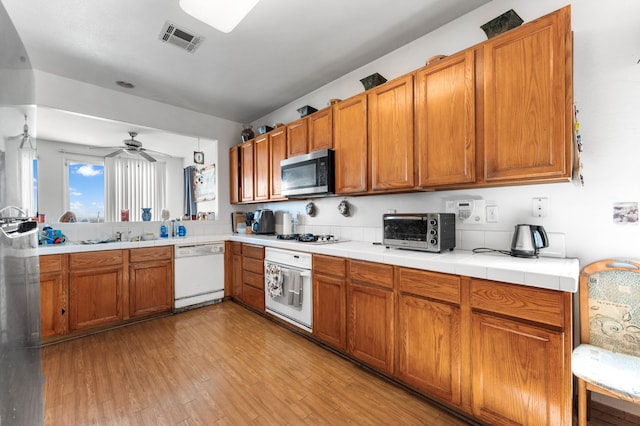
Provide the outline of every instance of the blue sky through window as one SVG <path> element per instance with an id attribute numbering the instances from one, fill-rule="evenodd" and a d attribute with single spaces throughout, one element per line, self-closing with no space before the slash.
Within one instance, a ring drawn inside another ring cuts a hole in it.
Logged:
<path id="1" fill-rule="evenodd" d="M 70 162 L 68 166 L 69 198 L 69 209 L 74 212 L 79 222 L 104 222 L 104 165 L 78 162 Z"/>

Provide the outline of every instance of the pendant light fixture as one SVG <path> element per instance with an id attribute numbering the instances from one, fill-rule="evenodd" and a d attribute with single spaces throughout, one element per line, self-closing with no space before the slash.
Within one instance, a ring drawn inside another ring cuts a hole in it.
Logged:
<path id="1" fill-rule="evenodd" d="M 254 7 L 260 0 L 179 0 L 180 7 L 188 14 L 214 28 L 222 32 L 227 33 L 231 32 Z"/>

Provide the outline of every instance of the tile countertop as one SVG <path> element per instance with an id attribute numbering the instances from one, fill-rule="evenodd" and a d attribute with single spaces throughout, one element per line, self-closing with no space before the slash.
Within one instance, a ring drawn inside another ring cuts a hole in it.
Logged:
<path id="1" fill-rule="evenodd" d="M 161 246 L 187 244 L 198 244 L 210 242 L 222 242 L 229 239 L 229 235 L 222 234 L 220 235 L 206 235 L 182 237 L 170 238 L 160 238 L 152 240 L 131 242 L 127 241 L 92 244 L 68 243 L 58 245 L 54 244 L 37 246 L 39 255 L 97 251 L 123 249 L 128 249 Z"/>
<path id="2" fill-rule="evenodd" d="M 236 235 L 227 236 L 229 240 L 273 247 L 389 264 L 412 268 L 485 279 L 575 293 L 578 288 L 578 280 L 580 268 L 578 259 L 564 258 L 544 258 L 530 259 L 518 258 L 496 253 L 475 253 L 465 250 L 456 250 L 445 253 L 433 253 L 395 249 L 388 249 L 384 246 L 362 241 L 346 241 L 330 244 L 312 244 L 278 240 L 274 236 Z"/>
<path id="3" fill-rule="evenodd" d="M 437 272 L 461 275 L 504 282 L 575 293 L 578 288 L 578 280 L 580 268 L 578 259 L 568 258 L 543 258 L 531 259 L 517 258 L 495 253 L 475 253 L 465 250 L 456 250 L 445 253 L 433 253 L 392 249 L 388 249 L 384 246 L 362 241 L 346 241 L 330 244 L 312 244 L 289 241 L 277 240 L 275 236 L 268 236 L 233 234 L 218 234 L 135 242 L 119 242 L 87 245 L 81 244 L 48 245 L 39 247 L 38 251 L 40 255 L 65 253 L 161 246 L 165 245 L 190 244 L 229 240 L 266 246 L 382 263 Z"/>

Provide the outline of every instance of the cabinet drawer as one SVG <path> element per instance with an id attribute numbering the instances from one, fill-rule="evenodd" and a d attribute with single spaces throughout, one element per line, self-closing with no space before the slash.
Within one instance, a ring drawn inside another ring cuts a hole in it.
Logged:
<path id="1" fill-rule="evenodd" d="M 70 269 L 89 268 L 93 268 L 102 266 L 121 265 L 123 261 L 122 250 L 107 250 L 109 251 L 104 251 L 80 253 L 74 253 L 70 255 Z"/>
<path id="2" fill-rule="evenodd" d="M 375 263 L 360 261 L 350 261 L 350 277 L 352 281 L 357 281 L 372 284 L 376 284 L 382 286 L 382 287 L 393 288 L 393 266 Z"/>
<path id="3" fill-rule="evenodd" d="M 399 289 L 403 292 L 434 299 L 459 304 L 460 302 L 460 280 L 459 276 L 424 271 L 405 268 L 399 268 Z"/>
<path id="4" fill-rule="evenodd" d="M 563 292 L 529 287 L 518 285 L 482 280 L 473 280 L 471 284 L 471 304 L 472 308 L 506 315 L 545 324 L 562 327 L 564 315 Z"/>
<path id="5" fill-rule="evenodd" d="M 247 304 L 263 312 L 265 308 L 265 295 L 264 290 L 260 290 L 245 284 L 243 287 L 243 301 Z"/>
<path id="6" fill-rule="evenodd" d="M 257 274 L 263 274 L 264 272 L 264 267 L 263 262 L 264 261 L 251 258 L 243 257 L 243 270 L 253 272 Z"/>
<path id="7" fill-rule="evenodd" d="M 173 246 L 165 246 L 161 247 L 141 248 L 130 250 L 130 262 L 133 263 L 149 261 L 158 260 L 171 260 L 173 251 Z"/>
<path id="8" fill-rule="evenodd" d="M 345 259 L 336 257 L 321 255 L 313 255 L 313 273 L 319 273 L 341 277 L 346 277 Z"/>
<path id="9" fill-rule="evenodd" d="M 248 257 L 258 259 L 264 259 L 264 247 L 247 244 L 243 244 L 242 249 L 242 253 L 244 257 Z"/>
<path id="10" fill-rule="evenodd" d="M 264 282 L 264 275 L 245 271 L 243 274 L 243 282 L 245 285 L 249 285 L 255 288 L 264 290 L 265 285 Z"/>
<path id="11" fill-rule="evenodd" d="M 62 264 L 63 255 L 45 255 L 45 256 L 39 256 L 40 273 L 44 273 L 57 272 L 62 270 Z"/>

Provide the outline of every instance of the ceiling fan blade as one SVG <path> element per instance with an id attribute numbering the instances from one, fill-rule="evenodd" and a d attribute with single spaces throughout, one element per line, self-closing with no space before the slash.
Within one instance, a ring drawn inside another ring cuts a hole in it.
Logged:
<path id="1" fill-rule="evenodd" d="M 145 152 L 141 150 L 142 151 L 138 151 L 138 154 L 147 160 L 147 161 L 152 162 L 156 162 L 156 159 L 151 156 Z"/>
<path id="2" fill-rule="evenodd" d="M 121 148 L 109 154 L 105 155 L 105 158 L 109 158 L 114 157 L 125 151 L 125 150 Z"/>
<path id="3" fill-rule="evenodd" d="M 108 149 L 123 149 L 126 147 L 120 146 L 89 146 L 88 148 L 92 150 L 97 149 L 103 149 L 101 150 Z"/>
<path id="4" fill-rule="evenodd" d="M 155 155 L 163 156 L 166 157 L 173 158 L 170 154 L 162 153 L 164 152 L 156 151 L 151 149 L 141 148 L 142 151 L 146 151 L 148 153 L 152 153 Z"/>

